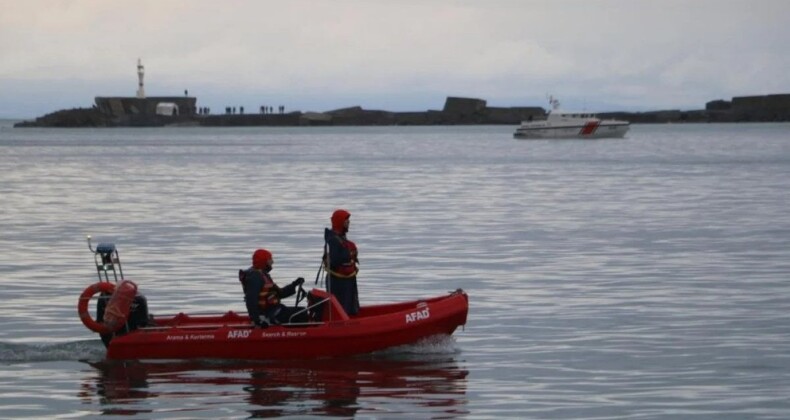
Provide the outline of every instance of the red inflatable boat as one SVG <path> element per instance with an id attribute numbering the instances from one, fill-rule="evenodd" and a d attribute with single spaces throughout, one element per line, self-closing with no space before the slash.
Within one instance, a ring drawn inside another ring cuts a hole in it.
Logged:
<path id="1" fill-rule="evenodd" d="M 107 359 L 299 359 L 344 356 L 370 352 L 413 343 L 433 335 L 450 335 L 460 326 L 465 325 L 468 311 L 468 296 L 460 289 L 442 296 L 399 303 L 363 306 L 355 317 L 349 317 L 335 298 L 322 289 L 314 289 L 309 292 L 301 290 L 296 299 L 306 297 L 305 310 L 310 321 L 258 328 L 253 327 L 247 315 L 230 312 L 214 315 L 190 315 L 181 313 L 171 316 L 148 316 L 146 300 L 138 295 L 133 301 L 128 294 L 137 287 L 132 283 L 122 279 L 116 288 L 109 278 L 107 271 L 111 269 L 117 283 L 116 265 L 121 270 L 117 252 L 113 244 L 101 244 L 94 250 L 100 282 L 90 286 L 81 294 L 78 304 L 81 319 L 88 328 L 100 333 L 107 347 Z M 104 308 L 100 302 L 95 321 L 85 310 L 92 295 L 100 292 L 109 303 Z M 110 323 L 102 320 L 105 312 L 110 315 Z M 128 307 L 114 308 L 128 304 L 133 307 L 130 312 Z"/>

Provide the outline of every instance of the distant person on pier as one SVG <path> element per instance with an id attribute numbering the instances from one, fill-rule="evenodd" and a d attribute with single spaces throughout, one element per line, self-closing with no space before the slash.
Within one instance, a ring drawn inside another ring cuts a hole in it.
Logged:
<path id="1" fill-rule="evenodd" d="M 281 300 L 294 294 L 297 288 L 304 283 L 304 278 L 300 277 L 285 287 L 281 288 L 275 283 L 270 275 L 273 265 L 273 256 L 267 249 L 257 249 L 252 256 L 252 266 L 246 270 L 239 270 L 239 280 L 243 286 L 245 304 L 251 320 L 256 327 L 267 327 L 273 324 L 281 324 L 288 323 L 292 315 L 302 309 L 298 307 L 289 307 L 282 304 Z M 293 322 L 307 322 L 306 311 L 294 317 Z"/>
<path id="2" fill-rule="evenodd" d="M 358 256 L 358 251 L 355 243 L 347 239 L 346 235 L 350 225 L 350 213 L 343 209 L 338 209 L 331 216 L 332 229 L 325 229 L 325 245 L 324 266 L 327 274 L 326 278 L 327 290 L 334 295 L 349 316 L 355 316 L 359 310 L 359 304 L 357 280 L 358 267 L 359 263 Z"/>

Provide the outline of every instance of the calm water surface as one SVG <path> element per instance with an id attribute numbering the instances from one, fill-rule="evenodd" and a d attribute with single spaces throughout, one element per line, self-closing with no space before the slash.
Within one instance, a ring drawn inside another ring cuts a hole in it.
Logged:
<path id="1" fill-rule="evenodd" d="M 330 416 L 372 418 L 547 418 L 556 419 L 711 418 L 789 418 L 790 405 L 790 124 L 633 126 L 627 139 L 590 141 L 513 141 L 511 127 L 60 129 L 16 129 L 0 124 L 0 418 L 89 418 L 104 415 L 137 418 L 242 418 L 264 416 Z M 322 232 L 332 211 L 340 206 L 352 211 L 351 237 L 361 249 L 360 299 L 366 304 L 419 298 L 463 287 L 471 296 L 468 325 L 453 336 L 362 357 L 334 360 L 273 362 L 165 361 L 106 362 L 99 338 L 83 327 L 76 315 L 77 295 L 97 277 L 84 235 L 118 244 L 126 277 L 139 283 L 153 313 L 244 311 L 236 271 L 247 266 L 253 249 L 264 246 L 275 252 L 274 278 L 281 282 L 315 276 L 322 250 Z"/>

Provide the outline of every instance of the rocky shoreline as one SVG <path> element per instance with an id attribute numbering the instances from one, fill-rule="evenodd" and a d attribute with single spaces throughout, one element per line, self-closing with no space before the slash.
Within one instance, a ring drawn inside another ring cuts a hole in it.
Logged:
<path id="1" fill-rule="evenodd" d="M 261 113 L 257 114 L 231 113 L 215 115 L 198 112 L 195 97 L 112 98 L 96 97 L 96 105 L 90 108 L 77 108 L 57 111 L 32 120 L 18 123 L 13 127 L 142 127 L 180 125 L 207 126 L 355 126 L 418 125 L 518 125 L 521 121 L 545 119 L 548 111 L 540 107 L 489 107 L 485 100 L 473 98 L 447 97 L 443 110 L 431 110 L 415 112 L 393 112 L 381 110 L 367 110 L 357 106 L 322 112 Z M 730 101 L 716 100 L 707 103 L 705 109 L 685 111 L 677 110 L 665 110 L 645 112 L 609 112 L 597 114 L 602 118 L 614 118 L 636 123 L 699 123 L 722 122 L 790 122 L 790 94 L 736 97 Z M 164 103 L 170 104 L 180 111 L 172 115 L 163 115 L 157 112 L 158 106 Z"/>

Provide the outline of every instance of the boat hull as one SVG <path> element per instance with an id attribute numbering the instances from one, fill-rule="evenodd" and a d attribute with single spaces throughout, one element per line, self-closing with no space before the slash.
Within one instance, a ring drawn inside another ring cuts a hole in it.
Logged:
<path id="1" fill-rule="evenodd" d="M 257 328 L 251 327 L 248 316 L 231 312 L 218 316 L 192 316 L 181 314 L 172 317 L 154 319 L 159 326 L 139 329 L 127 334 L 113 338 L 108 347 L 107 359 L 303 359 L 344 356 L 371 352 L 391 347 L 414 343 L 426 337 L 452 334 L 457 327 L 465 324 L 468 310 L 468 296 L 460 290 L 447 295 L 403 303 L 362 307 L 358 316 L 349 318 L 337 310 L 337 301 L 332 297 L 327 309 L 335 311 L 334 319 L 306 324 Z"/>
<path id="2" fill-rule="evenodd" d="M 629 123 L 614 123 L 608 124 L 603 122 L 599 124 L 591 124 L 567 126 L 535 125 L 523 125 L 517 129 L 514 134 L 514 138 L 519 139 L 591 139 L 614 138 L 623 138 L 629 129 Z"/>

